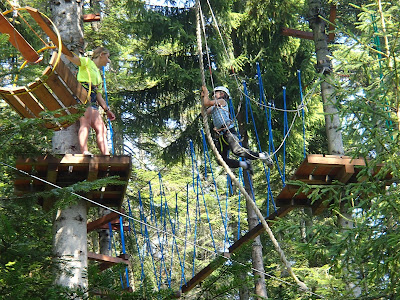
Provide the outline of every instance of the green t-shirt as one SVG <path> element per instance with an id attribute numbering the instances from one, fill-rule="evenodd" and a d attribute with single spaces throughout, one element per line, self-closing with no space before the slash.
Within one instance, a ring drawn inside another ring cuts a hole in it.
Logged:
<path id="1" fill-rule="evenodd" d="M 100 88 L 102 83 L 102 77 L 99 69 L 96 65 L 90 58 L 86 57 L 80 57 L 80 60 L 81 64 L 79 67 L 78 71 L 77 78 L 79 82 L 85 82 L 90 83 Z"/>

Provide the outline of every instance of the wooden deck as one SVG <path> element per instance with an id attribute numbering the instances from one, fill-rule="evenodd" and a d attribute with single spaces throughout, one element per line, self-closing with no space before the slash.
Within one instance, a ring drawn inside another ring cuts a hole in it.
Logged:
<path id="1" fill-rule="evenodd" d="M 109 185 L 82 195 L 105 206 L 116 207 L 120 207 L 124 198 L 131 171 L 131 160 L 130 156 L 114 156 L 96 155 L 92 157 L 79 154 L 67 154 L 62 157 L 47 156 L 34 159 L 30 158 L 24 159 L 18 159 L 16 163 L 16 168 L 50 182 L 61 187 L 67 187 L 73 184 L 84 181 L 92 181 L 99 179 L 113 176 L 117 176 L 118 180 L 123 181 L 123 185 Z M 50 185 L 37 179 L 18 173 L 14 183 L 15 193 L 21 196 L 26 193 L 43 191 L 55 188 Z"/>
<path id="2" fill-rule="evenodd" d="M 291 180 L 299 180 L 305 183 L 312 185 L 330 184 L 335 181 L 339 181 L 343 183 L 358 182 L 359 167 L 366 166 L 365 159 L 352 159 L 352 157 L 316 154 L 309 154 L 296 171 Z M 269 226 L 273 225 L 273 220 L 283 217 L 295 208 L 304 207 L 311 207 L 314 215 L 318 214 L 325 210 L 331 201 L 330 199 L 322 199 L 313 203 L 304 193 L 298 193 L 299 189 L 299 185 L 286 185 L 275 200 L 276 205 L 278 209 L 267 217 L 266 220 Z M 214 271 L 229 259 L 230 254 L 234 253 L 265 231 L 265 230 L 260 222 L 257 226 L 250 230 L 229 248 L 229 252 L 219 256 L 215 259 L 207 266 L 201 270 L 181 288 L 181 293 L 187 293 L 209 276 Z M 372 175 L 376 174 L 381 167 L 376 168 L 378 169 L 370 171 Z M 391 176 L 389 173 L 385 179 L 390 183 Z"/>

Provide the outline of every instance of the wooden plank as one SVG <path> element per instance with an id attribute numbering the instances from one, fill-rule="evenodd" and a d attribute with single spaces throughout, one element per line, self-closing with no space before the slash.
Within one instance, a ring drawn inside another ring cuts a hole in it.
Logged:
<path id="1" fill-rule="evenodd" d="M 199 272 L 189 281 L 183 286 L 182 286 L 181 290 L 184 294 L 188 292 L 207 277 L 215 270 L 227 260 L 226 255 L 223 257 L 219 256 L 215 259 L 208 265 Z M 260 222 L 259 224 L 248 232 L 232 245 L 229 249 L 229 254 L 233 253 L 240 249 L 243 245 L 252 240 L 266 230 Z M 271 225 L 270 221 L 282 216 L 286 215 L 289 211 L 293 209 L 292 207 L 285 207 L 279 209 L 268 217 L 267 216 L 266 221 Z"/>
<path id="2" fill-rule="evenodd" d="M 94 155 L 93 157 L 81 154 L 67 154 L 61 159 L 60 163 L 63 164 L 73 165 L 86 164 L 88 165 L 92 161 L 99 164 L 99 168 L 105 165 L 116 166 L 124 166 L 127 168 L 131 164 L 131 160 L 130 156 L 124 155 L 120 156 L 98 155 Z"/>
<path id="3" fill-rule="evenodd" d="M 350 165 L 348 164 L 346 165 L 340 169 L 340 171 L 337 176 L 337 180 L 338 180 L 343 183 L 347 183 L 355 173 L 355 170 L 354 165 Z"/>
<path id="4" fill-rule="evenodd" d="M 361 166 L 365 166 L 365 160 L 362 158 L 353 158 L 346 156 L 327 155 L 323 156 L 319 155 L 314 155 L 310 154 L 306 158 L 309 164 L 317 164 L 320 166 L 342 165 L 350 164 L 351 165 Z"/>
<path id="5" fill-rule="evenodd" d="M 313 40 L 313 33 L 311 32 L 307 32 L 299 30 L 287 28 L 282 28 L 282 32 L 281 30 L 282 35 L 295 37 L 304 39 Z"/>
<path id="6" fill-rule="evenodd" d="M 126 259 L 126 255 L 125 257 L 114 257 L 102 254 L 98 254 L 93 252 L 89 252 L 88 250 L 88 259 L 90 260 L 94 260 L 100 262 L 104 262 L 114 264 L 123 263 L 127 265 L 130 265 L 129 259 Z"/>
<path id="7" fill-rule="evenodd" d="M 34 63 L 40 60 L 40 56 L 36 51 L 24 38 L 14 27 L 2 13 L 0 13 L 0 32 L 8 35 L 10 43 L 16 48 L 27 61 Z"/>
<path id="8" fill-rule="evenodd" d="M 120 231 L 120 223 L 113 223 L 111 224 L 112 230 Z M 109 225 L 107 224 L 100 226 L 98 229 L 108 230 L 109 229 Z M 123 231 L 126 232 L 130 231 L 129 230 L 129 226 L 124 225 L 123 227 Z"/>
<path id="9" fill-rule="evenodd" d="M 258 236 L 263 232 L 265 231 L 264 226 L 260 223 L 252 229 L 250 230 L 237 241 L 229 248 L 229 252 L 232 253 L 236 252 L 239 249 L 246 243 L 253 240 L 254 238 Z M 281 208 L 280 208 L 275 212 L 271 214 L 266 218 L 267 224 L 272 225 L 270 221 L 274 220 L 279 217 L 281 217 L 285 215 L 293 209 L 294 208 L 288 207 L 283 207 Z"/>
<path id="10" fill-rule="evenodd" d="M 101 19 L 100 13 L 93 13 L 91 14 L 87 14 L 83 15 L 83 21 L 86 22 L 91 22 L 100 21 Z"/>
<path id="11" fill-rule="evenodd" d="M 60 79 L 57 74 L 53 73 L 47 78 L 46 83 L 57 97 L 65 106 L 67 108 L 68 108 L 71 113 L 74 114 L 78 112 L 75 108 L 70 108 L 70 107 L 79 103 L 76 100 Z"/>
<path id="12" fill-rule="evenodd" d="M 28 12 L 32 17 L 38 24 L 47 35 L 54 44 L 58 47 L 59 43 L 57 35 L 50 26 L 51 26 L 50 22 L 44 18 L 38 10 L 30 7 L 25 7 Z M 62 43 L 62 53 L 63 53 L 68 56 L 73 57 L 73 53 Z"/>
<path id="13" fill-rule="evenodd" d="M 99 228 L 104 225 L 110 222 L 114 221 L 118 219 L 119 221 L 119 214 L 115 213 L 116 212 L 112 212 L 98 219 L 87 224 L 87 231 L 88 233 L 94 230 Z"/>
<path id="14" fill-rule="evenodd" d="M 223 253 L 223 255 L 218 255 L 216 259 L 215 259 L 208 265 L 199 272 L 190 280 L 184 285 L 182 286 L 181 291 L 184 293 L 186 293 L 193 289 L 195 286 L 206 278 L 215 270 L 221 265 L 228 260 L 230 256 L 229 253 Z"/>
<path id="15" fill-rule="evenodd" d="M 78 81 L 71 71 L 65 64 L 61 59 L 57 64 L 53 63 L 52 65 L 56 72 L 62 79 L 72 92 L 81 102 L 81 103 L 85 103 L 87 98 L 88 93 Z"/>
<path id="16" fill-rule="evenodd" d="M 329 41 L 333 41 L 335 37 L 335 31 L 334 33 L 335 27 L 335 22 L 337 11 L 337 6 L 332 4 L 330 8 L 330 13 L 329 20 L 330 22 L 328 30 L 329 34 L 328 35 L 328 39 Z"/>
<path id="17" fill-rule="evenodd" d="M 10 93 L 10 90 L 6 89 L 0 89 L 0 93 L 4 100 L 22 117 L 27 118 L 33 118 L 34 114 L 28 110 L 25 104 L 21 101 L 20 101 L 18 97 Z"/>
<path id="18" fill-rule="evenodd" d="M 298 180 L 308 184 L 328 184 L 332 181 L 330 177 L 325 175 L 310 175 L 305 174 L 305 175 L 296 175 L 290 179 L 293 180 Z"/>
<path id="19" fill-rule="evenodd" d="M 28 87 L 36 97 L 43 105 L 47 110 L 52 111 L 59 110 L 63 108 L 59 103 L 58 101 L 46 87 L 40 79 L 39 79 L 34 82 L 28 85 Z M 65 114 L 67 113 L 62 111 L 61 114 L 56 115 L 56 117 L 63 115 L 67 115 Z"/>
<path id="20" fill-rule="evenodd" d="M 24 103 L 29 110 L 33 113 L 35 117 L 39 117 L 39 114 L 45 110 L 45 109 L 38 101 L 29 91 L 26 87 L 22 87 L 22 88 L 13 89 L 12 94 L 16 94 L 15 97 L 18 97 L 19 100 Z"/>

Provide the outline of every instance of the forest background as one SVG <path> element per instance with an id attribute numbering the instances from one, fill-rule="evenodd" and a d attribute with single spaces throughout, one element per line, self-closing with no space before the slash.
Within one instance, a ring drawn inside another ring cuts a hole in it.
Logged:
<path id="1" fill-rule="evenodd" d="M 306 153 L 328 154 L 328 149 L 319 83 L 325 79 L 334 86 L 342 127 L 345 155 L 373 159 L 362 173 L 367 180 L 345 186 L 337 182 L 314 189 L 313 200 L 323 196 L 331 200 L 329 208 L 318 216 L 313 216 L 305 209 L 297 209 L 274 224 L 273 229 L 295 272 L 311 289 L 312 293 L 301 292 L 287 275 L 268 237 L 262 236 L 267 293 L 271 299 L 383 299 L 397 299 L 399 292 L 399 190 L 396 183 L 400 163 L 398 142 L 399 80 L 397 67 L 399 48 L 400 9 L 398 3 L 375 1 L 323 1 L 320 13 L 328 18 L 330 5 L 337 5 L 335 38 L 330 44 L 332 71 L 326 79 L 316 69 L 315 47 L 312 41 L 281 35 L 282 27 L 308 31 L 308 1 L 209 1 L 218 22 L 222 38 L 213 23 L 210 8 L 203 2 L 209 57 L 205 67 L 213 69 L 206 82 L 212 89 L 210 75 L 215 85 L 228 85 L 239 119 L 245 112 L 240 82 L 245 81 L 251 98 L 258 100 L 260 89 L 256 63 L 260 66 L 266 99 L 277 108 L 283 108 L 283 86 L 285 89 L 288 109 L 297 110 L 303 93 L 306 106 L 304 121 L 298 117 L 286 141 L 286 150 L 277 152 L 277 161 L 285 166 L 287 179 L 304 159 L 303 127 L 305 131 Z M 196 37 L 196 24 L 192 0 L 183 7 L 151 6 L 142 1 L 92 1 L 84 3 L 85 13 L 101 12 L 101 22 L 85 24 L 86 51 L 101 45 L 110 49 L 112 63 L 106 73 L 109 104 L 118 117 L 113 124 L 115 154 L 132 154 L 133 168 L 128 193 L 134 217 L 140 220 L 142 211 L 150 218 L 153 205 L 149 181 L 158 186 L 160 174 L 165 190 L 161 194 L 170 207 L 178 208 L 181 224 L 185 224 L 186 200 L 186 187 L 193 182 L 191 140 L 200 166 L 204 152 L 201 129 L 199 89 L 201 85 Z M 59 290 L 53 286 L 52 272 L 51 225 L 54 211 L 46 212 L 37 204 L 38 195 L 16 199 L 13 193 L 13 179 L 15 174 L 7 165 L 14 165 L 17 157 L 26 156 L 35 157 L 50 153 L 52 132 L 41 129 L 37 120 L 22 120 L 3 100 L 0 104 L 1 163 L 0 236 L 0 295 L 5 299 L 60 299 Z M 134 257 L 130 271 L 135 292 L 129 295 L 120 294 L 119 269 L 98 274 L 95 269 L 89 269 L 90 288 L 108 289 L 114 298 L 130 297 L 136 299 L 165 297 L 181 283 L 181 267 L 176 264 L 171 277 L 172 284 L 157 281 L 151 262 L 137 259 L 139 251 L 133 235 L 127 235 L 127 251 Z M 251 244 L 235 257 L 239 264 L 224 265 L 190 294 L 186 295 L 187 299 L 238 299 L 246 286 L 251 291 L 254 278 L 251 270 Z M 254 120 L 240 125 L 248 131 L 251 148 L 256 147 L 255 123 L 260 140 L 260 147 L 267 151 L 271 145 L 271 127 L 275 146 L 284 140 L 284 116 L 282 112 L 273 110 L 269 121 L 262 110 L 253 102 Z M 5 36 L 0 35 L 1 86 L 10 84 L 9 78 L 14 79 L 22 62 Z M 256 202 L 265 215 L 275 207 L 265 200 L 270 196 L 261 164 L 254 163 L 253 185 Z M 233 241 L 238 228 L 238 192 L 233 190 L 229 202 L 229 226 Z M 217 224 L 222 219 L 213 192 L 213 182 L 208 182 L 205 198 L 209 207 L 209 219 Z M 269 178 L 272 193 L 275 197 L 282 188 L 281 176 L 275 167 Z M 210 247 L 211 241 L 207 222 L 199 225 L 199 246 Z M 226 174 L 212 157 L 218 186 L 226 193 Z M 48 1 L 18 1 L 21 6 L 30 5 L 50 16 Z M 342 216 L 339 203 L 344 203 L 353 225 L 343 229 L 337 221 Z M 207 265 L 211 258 L 209 252 L 200 250 L 196 255 L 196 271 Z M 41 69 L 28 68 L 19 80 L 31 81 Z M 218 227 L 214 237 L 220 247 L 224 247 L 224 235 Z M 246 232 L 245 206 L 242 201 L 241 231 Z M 368 171 L 383 162 L 383 167 L 375 178 Z M 392 173 L 393 183 L 386 186 L 382 179 L 386 173 Z M 10 8 L 8 1 L 1 1 L 0 7 L 3 12 Z M 96 248 L 96 236 L 90 236 L 91 247 Z M 301 70 L 302 92 L 298 83 L 298 70 Z M 192 260 L 193 251 L 187 251 L 188 262 Z M 155 231 L 147 239 L 157 240 Z M 288 113 L 291 121 L 297 113 Z M 199 218 L 206 221 L 206 214 L 202 213 Z M 144 208 L 139 208 L 139 194 Z M 91 149 L 96 149 L 92 136 Z M 193 231 L 186 238 L 193 239 Z M 90 211 L 94 219 L 97 212 Z"/>

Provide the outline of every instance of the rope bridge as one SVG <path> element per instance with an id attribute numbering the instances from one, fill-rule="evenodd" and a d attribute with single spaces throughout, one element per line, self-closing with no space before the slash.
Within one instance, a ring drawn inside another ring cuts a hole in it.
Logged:
<path id="1" fill-rule="evenodd" d="M 26 7 L 16 10 L 22 19 L 23 17 L 19 12 L 23 10 L 28 12 L 31 18 L 29 21 L 35 21 L 41 29 L 54 45 L 52 46 L 47 45 L 40 50 L 36 51 L 16 29 L 6 16 L 10 11 L 0 14 L 0 32 L 9 36 L 9 41 L 21 54 L 26 61 L 21 68 L 28 63 L 37 64 L 42 60 L 40 53 L 45 50 L 59 48 L 52 55 L 48 65 L 38 79 L 24 86 L 0 87 L 0 95 L 22 118 L 42 118 L 41 113 L 48 111 L 57 111 L 53 117 L 45 121 L 45 127 L 54 130 L 59 130 L 70 125 L 70 121 L 65 121 L 59 122 L 53 119 L 60 117 L 78 113 L 77 106 L 86 102 L 87 96 L 87 92 L 81 85 L 69 69 L 61 59 L 61 53 L 71 56 L 74 56 L 63 44 L 56 28 L 51 20 L 34 8 Z M 43 43 L 45 41 L 38 36 Z"/>

